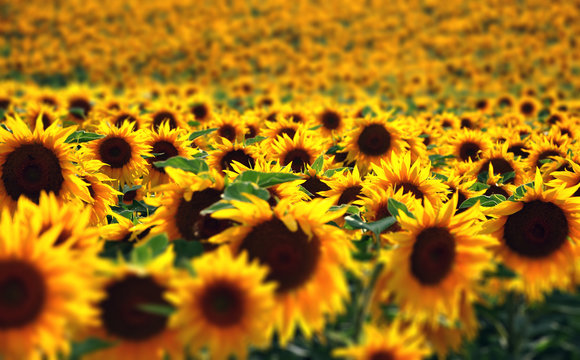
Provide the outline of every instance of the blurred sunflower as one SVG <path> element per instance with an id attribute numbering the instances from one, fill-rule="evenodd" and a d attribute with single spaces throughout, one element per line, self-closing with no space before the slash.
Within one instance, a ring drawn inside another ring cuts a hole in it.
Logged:
<path id="1" fill-rule="evenodd" d="M 151 148 L 152 157 L 147 158 L 148 165 L 146 174 L 143 180 L 143 184 L 147 184 L 151 187 L 168 182 L 169 178 L 166 174 L 165 169 L 156 167 L 154 163 L 160 161 L 164 161 L 176 156 L 180 156 L 188 158 L 192 157 L 196 150 L 191 147 L 191 141 L 188 140 L 186 133 L 179 129 L 170 129 L 169 122 L 164 122 L 154 131 L 146 130 L 147 139 L 145 140 L 144 145 Z"/>
<path id="2" fill-rule="evenodd" d="M 154 214 L 148 217 L 139 229 L 154 226 L 151 234 L 167 233 L 169 240 L 183 239 L 190 241 L 201 241 L 210 249 L 213 244 L 207 244 L 205 240 L 229 227 L 232 222 L 225 220 L 218 220 L 207 215 L 202 215 L 201 211 L 220 200 L 224 187 L 224 178 L 217 171 L 201 176 L 175 168 L 167 167 L 166 172 L 173 182 L 156 187 L 151 190 L 163 195 L 145 200 L 150 204 L 159 207 Z"/>
<path id="3" fill-rule="evenodd" d="M 357 166 L 356 165 L 352 171 L 347 170 L 337 174 L 330 179 L 323 182 L 331 189 L 329 190 L 320 192 L 321 197 L 338 197 L 336 205 L 350 204 L 359 199 L 363 188 L 363 181 Z"/>
<path id="4" fill-rule="evenodd" d="M 431 352 L 419 328 L 415 325 L 404 324 L 400 321 L 396 321 L 386 326 L 377 326 L 369 324 L 365 325 L 363 331 L 363 342 L 359 345 L 353 345 L 346 348 L 339 348 L 333 351 L 333 355 L 342 358 L 357 360 L 418 360 L 423 359 L 431 354 Z"/>
<path id="5" fill-rule="evenodd" d="M 385 159 L 389 158 L 394 154 L 399 154 L 408 148 L 408 143 L 404 141 L 401 128 L 399 124 L 387 121 L 390 114 L 380 118 L 372 118 L 368 117 L 355 120 L 354 129 L 347 137 L 345 141 L 345 149 L 348 153 L 346 161 L 355 161 L 361 171 L 366 172 L 370 164 L 379 164 L 381 159 Z"/>
<path id="6" fill-rule="evenodd" d="M 96 360 L 145 359 L 158 360 L 168 356 L 179 358 L 182 354 L 182 345 L 178 338 L 177 330 L 169 326 L 169 315 L 156 313 L 148 308 L 153 307 L 160 307 L 170 310 L 174 310 L 168 299 L 170 293 L 173 289 L 173 283 L 178 276 L 173 266 L 174 254 L 170 246 L 166 251 L 149 262 L 144 264 L 121 263 L 113 264 L 108 264 L 101 270 L 103 278 L 97 279 L 100 283 L 102 295 L 97 304 L 99 315 L 99 322 L 86 330 L 86 336 L 97 337 L 113 343 L 113 346 L 86 355 L 87 360 Z"/>
<path id="7" fill-rule="evenodd" d="M 69 354 L 71 337 L 79 328 L 87 325 L 94 321 L 95 311 L 90 305 L 97 293 L 92 289 L 92 280 L 89 269 L 93 269 L 95 258 L 86 257 L 81 264 L 78 258 L 66 246 L 53 247 L 63 227 L 60 223 L 43 233 L 39 233 L 39 228 L 25 225 L 27 212 L 16 213 L 14 220 L 6 209 L 2 214 L 0 222 L 0 306 L 0 357 L 7 359 L 32 359 L 57 358 L 58 354 Z"/>
<path id="8" fill-rule="evenodd" d="M 441 154 L 452 155 L 459 160 L 465 162 L 469 161 L 473 162 L 479 159 L 479 154 L 484 151 L 492 147 L 492 144 L 488 137 L 481 131 L 477 130 L 462 129 L 462 130 L 451 132 L 447 139 L 443 141 L 446 145 L 441 147 L 439 151 Z"/>
<path id="9" fill-rule="evenodd" d="M 328 211 L 337 199 L 315 199 L 307 203 L 290 204 L 289 200 L 283 199 L 273 208 L 264 200 L 249 195 L 251 202 L 231 201 L 234 208 L 217 211 L 211 215 L 217 219 L 234 221 L 241 225 L 231 227 L 210 240 L 219 243 L 231 243 L 231 250 L 237 254 L 246 252 L 251 260 L 257 260 L 268 267 L 267 281 L 276 281 L 276 304 L 273 319 L 283 345 L 294 336 L 295 330 L 298 326 L 306 337 L 323 330 L 326 320 L 335 316 L 344 310 L 344 301 L 348 299 L 348 288 L 342 269 L 351 267 L 350 246 L 342 230 L 326 223 L 341 217 L 346 210 L 333 212 Z"/>
<path id="10" fill-rule="evenodd" d="M 480 156 L 480 160 L 474 163 L 470 173 L 474 176 L 479 176 L 490 172 L 490 164 L 495 172 L 495 173 L 510 178 L 505 182 L 517 185 L 521 185 L 524 177 L 523 165 L 519 161 L 515 160 L 513 155 L 508 153 L 507 151 L 509 144 L 505 143 L 500 146 L 498 145 L 484 152 Z"/>
<path id="11" fill-rule="evenodd" d="M 375 289 L 380 299 L 383 293 L 392 294 L 394 301 L 404 313 L 411 314 L 416 321 L 437 324 L 442 316 L 450 323 L 460 320 L 460 312 L 462 296 L 470 298 L 485 271 L 491 268 L 491 255 L 486 248 L 494 243 L 493 238 L 482 234 L 481 221 L 485 218 L 477 205 L 460 214 L 455 214 L 458 199 L 456 194 L 438 210 L 428 201 L 424 201 L 424 207 L 416 207 L 414 219 L 400 212 L 397 219 L 403 231 L 384 235 L 395 247 L 391 250 L 385 250 L 381 255 L 386 265 L 380 277 L 384 286 Z"/>
<path id="12" fill-rule="evenodd" d="M 505 201 L 484 212 L 497 218 L 484 223 L 485 232 L 495 237 L 499 243 L 491 248 L 497 259 L 513 270 L 519 278 L 506 280 L 506 287 L 524 293 L 530 300 L 541 300 L 544 294 L 555 289 L 564 289 L 569 286 L 577 263 L 577 243 L 580 236 L 580 218 L 578 214 L 580 207 L 580 198 L 571 196 L 577 191 L 578 186 L 566 188 L 564 184 L 559 187 L 546 190 L 540 172 L 536 170 L 533 188 L 528 188 L 525 196 L 515 201 Z"/>
<path id="13" fill-rule="evenodd" d="M 146 145 L 146 135 L 145 130 L 133 131 L 134 123 L 126 122 L 120 128 L 114 127 L 106 123 L 100 124 L 96 132 L 105 136 L 101 138 L 89 142 L 84 146 L 83 159 L 96 159 L 105 164 L 101 170 L 104 174 L 113 179 L 121 186 L 125 184 L 133 184 L 136 179 L 147 173 L 147 162 L 144 157 L 151 156 L 151 146 Z"/>
<path id="14" fill-rule="evenodd" d="M 221 144 L 216 144 L 217 149 L 208 153 L 207 162 L 210 167 L 223 172 L 233 170 L 234 161 L 250 169 L 252 169 L 255 165 L 257 156 L 257 148 L 253 146 L 245 146 L 241 143 L 233 143 L 226 139 L 224 139 Z"/>
<path id="15" fill-rule="evenodd" d="M 307 131 L 298 131 L 292 139 L 285 133 L 281 139 L 277 139 L 272 145 L 272 151 L 271 158 L 276 160 L 283 166 L 290 166 L 293 172 L 299 173 L 303 172 L 306 166 L 313 164 L 318 155 L 322 153 L 322 146 L 318 140 L 313 138 Z"/>
<path id="16" fill-rule="evenodd" d="M 143 128 L 148 128 L 152 130 L 157 131 L 160 126 L 164 123 L 167 122 L 171 130 L 180 128 L 187 129 L 187 125 L 184 120 L 182 115 L 176 108 L 168 106 L 160 105 L 162 103 L 158 103 L 159 105 L 155 106 L 154 110 L 148 114 L 143 117 Z"/>
<path id="17" fill-rule="evenodd" d="M 55 123 L 45 130 L 42 123 L 39 119 L 33 131 L 19 118 L 8 118 L 5 124 L 9 130 L 1 126 L 0 131 L 0 204 L 13 210 L 20 196 L 25 196 L 37 204 L 42 191 L 54 193 L 60 201 L 77 197 L 87 202 L 92 202 L 87 185 L 75 175 L 76 171 L 74 166 L 71 146 L 64 142 L 75 128 L 59 128 Z"/>
<path id="18" fill-rule="evenodd" d="M 393 154 L 388 162 L 381 160 L 380 166 L 373 164 L 373 174 L 369 175 L 368 181 L 377 186 L 383 188 L 392 187 L 396 192 L 409 193 L 419 200 L 427 199 L 436 206 L 445 199 L 446 186 L 440 181 L 434 178 L 430 178 L 430 167 L 421 165 L 420 161 L 415 161 L 412 165 L 410 153 L 399 155 Z"/>
<path id="19" fill-rule="evenodd" d="M 114 189 L 109 185 L 113 180 L 99 171 L 104 164 L 97 160 L 85 160 L 78 162 L 78 175 L 88 186 L 89 193 L 93 201 L 89 203 L 85 202 L 85 206 L 91 209 L 91 216 L 90 225 L 94 225 L 106 224 L 106 216 L 110 213 L 111 207 L 117 203 L 117 196 L 123 194 Z"/>
<path id="20" fill-rule="evenodd" d="M 233 354 L 242 359 L 246 359 L 249 346 L 263 348 L 269 345 L 272 335 L 275 283 L 264 283 L 269 270 L 255 260 L 250 263 L 246 251 L 234 257 L 226 246 L 192 261 L 192 267 L 196 274 L 194 278 L 184 278 L 175 282 L 176 289 L 171 298 L 178 310 L 171 319 L 171 324 L 181 329 L 183 341 L 194 354 L 206 347 L 212 359 L 227 359 Z"/>

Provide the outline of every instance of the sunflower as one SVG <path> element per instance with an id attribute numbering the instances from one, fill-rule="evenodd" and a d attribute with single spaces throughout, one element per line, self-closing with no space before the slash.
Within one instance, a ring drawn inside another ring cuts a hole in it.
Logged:
<path id="1" fill-rule="evenodd" d="M 383 359 L 396 360 L 420 360 L 430 355 L 431 351 L 427 345 L 425 338 L 421 333 L 420 328 L 415 325 L 402 323 L 401 321 L 396 321 L 386 326 L 379 326 L 368 324 L 364 326 L 363 333 L 363 342 L 359 345 L 353 345 L 346 348 L 339 348 L 333 351 L 333 356 L 349 359 L 358 360 L 379 360 Z"/>
<path id="2" fill-rule="evenodd" d="M 53 193 L 48 193 L 42 192 L 37 205 L 26 198 L 20 198 L 18 205 L 18 211 L 23 214 L 23 222 L 22 226 L 28 226 L 34 229 L 39 235 L 56 228 L 57 236 L 53 245 L 56 247 L 61 246 L 66 247 L 83 254 L 88 253 L 97 253 L 101 247 L 99 240 L 99 232 L 97 228 L 90 226 L 91 210 L 83 207 L 81 203 L 74 202 L 60 203 Z"/>
<path id="3" fill-rule="evenodd" d="M 75 130 L 71 127 L 63 129 L 54 124 L 45 130 L 39 118 L 33 131 L 19 118 L 8 118 L 6 124 L 10 131 L 2 127 L 0 131 L 0 203 L 4 206 L 14 209 L 16 202 L 20 196 L 24 196 L 37 203 L 38 203 L 41 191 L 52 192 L 61 200 L 77 197 L 87 202 L 92 202 L 87 185 L 75 175 L 71 145 L 64 143 L 68 136 Z"/>
<path id="4" fill-rule="evenodd" d="M 187 129 L 187 126 L 184 120 L 182 114 L 178 110 L 173 107 L 165 106 L 158 106 L 154 111 L 150 113 L 143 117 L 143 128 L 148 128 L 157 131 L 160 126 L 165 122 L 168 122 L 170 129 L 179 129 L 177 128 Z"/>
<path id="5" fill-rule="evenodd" d="M 181 357 L 182 345 L 178 338 L 178 329 L 170 328 L 168 316 L 149 312 L 141 307 L 145 305 L 172 308 L 171 304 L 168 299 L 170 292 L 174 291 L 173 283 L 178 276 L 173 266 L 174 258 L 173 251 L 170 246 L 166 251 L 149 262 L 144 264 L 136 264 L 123 262 L 116 264 L 108 264 L 101 270 L 103 278 L 99 279 L 102 295 L 96 306 L 99 313 L 99 323 L 87 329 L 85 335 L 89 337 L 97 337 L 116 345 L 91 353 L 85 357 L 89 360 L 106 359 L 112 360 L 123 359 L 163 359 L 165 355 L 170 355 L 175 358 Z"/>
<path id="6" fill-rule="evenodd" d="M 370 182 L 376 186 L 384 188 L 391 187 L 397 192 L 412 194 L 416 199 L 421 200 L 427 199 L 433 204 L 438 204 L 445 198 L 446 186 L 438 180 L 430 177 L 430 166 L 423 167 L 419 160 L 411 164 L 411 156 L 408 152 L 400 156 L 393 154 L 388 162 L 381 160 L 380 166 L 374 165 L 372 167 L 374 174 L 368 176 Z"/>
<path id="7" fill-rule="evenodd" d="M 250 263 L 246 252 L 234 257 L 226 246 L 193 261 L 192 266 L 196 274 L 195 278 L 185 278 L 176 283 L 176 290 L 172 298 L 178 310 L 171 319 L 172 325 L 181 328 L 183 342 L 189 345 L 189 350 L 195 353 L 206 347 L 212 359 L 228 359 L 230 355 L 235 354 L 237 358 L 246 359 L 249 346 L 261 348 L 267 347 L 271 340 L 273 323 L 272 318 L 274 307 L 274 290 L 276 285 L 272 282 L 265 283 L 269 271 L 255 260 Z"/>
<path id="8" fill-rule="evenodd" d="M 210 167 L 223 172 L 233 170 L 234 161 L 250 169 L 255 166 L 257 156 L 257 148 L 254 146 L 244 146 L 243 143 L 233 143 L 226 139 L 223 139 L 222 144 L 216 144 L 217 149 L 208 153 L 207 162 Z"/>
<path id="9" fill-rule="evenodd" d="M 92 109 L 94 105 L 88 92 L 84 91 L 86 92 L 71 95 L 68 99 L 68 120 L 74 123 L 81 125 L 88 119 Z"/>
<path id="10" fill-rule="evenodd" d="M 134 123 L 126 122 L 119 128 L 111 126 L 107 123 L 102 123 L 98 128 L 97 133 L 105 137 L 86 143 L 83 154 L 85 159 L 96 159 L 105 164 L 101 171 L 121 186 L 134 183 L 134 180 L 147 173 L 147 162 L 144 156 L 151 156 L 151 147 L 145 143 L 147 139 L 145 130 L 133 131 Z"/>
<path id="11" fill-rule="evenodd" d="M 565 188 L 570 188 L 574 187 L 580 183 L 580 166 L 577 162 L 567 159 L 567 164 L 570 168 L 570 171 L 565 170 L 563 171 L 555 171 L 551 173 L 552 177 L 552 180 L 546 183 L 547 186 L 555 188 L 559 188 L 560 186 L 564 185 Z M 580 196 L 580 190 L 577 190 L 572 196 L 576 197 Z"/>
<path id="12" fill-rule="evenodd" d="M 522 115 L 527 118 L 534 118 L 538 113 L 542 104 L 536 99 L 531 97 L 524 97 L 518 101 L 517 107 L 517 111 Z"/>
<path id="13" fill-rule="evenodd" d="M 36 127 L 36 123 L 39 118 L 42 122 L 44 130 L 48 129 L 49 126 L 54 123 L 60 121 L 61 114 L 52 107 L 44 104 L 37 104 L 28 107 L 26 112 L 25 119 L 30 129 L 32 130 Z"/>
<path id="14" fill-rule="evenodd" d="M 304 192 L 298 190 L 300 185 L 306 181 L 304 180 L 294 180 L 271 186 L 266 189 L 270 192 L 270 197 L 268 201 L 272 206 L 275 206 L 279 200 L 287 198 L 293 203 L 301 201 L 306 201 L 311 198 Z M 250 170 L 267 173 L 293 173 L 289 166 L 282 166 L 276 162 L 270 162 L 261 157 L 259 157 L 256 161 L 253 169 L 250 168 L 240 163 L 232 163 L 232 176 L 238 176 L 245 171 Z M 320 182 L 322 185 L 326 185 L 324 183 Z"/>
<path id="15" fill-rule="evenodd" d="M 345 139 L 345 149 L 348 153 L 346 162 L 355 161 L 363 172 L 366 172 L 370 164 L 379 164 L 381 159 L 391 158 L 391 154 L 398 154 L 407 149 L 409 145 L 403 138 L 402 131 L 399 124 L 387 121 L 389 114 L 380 118 L 372 118 L 368 117 L 355 120 L 354 129 Z"/>
<path id="16" fill-rule="evenodd" d="M 493 144 L 485 134 L 478 130 L 462 129 L 462 130 L 451 132 L 446 140 L 442 142 L 447 145 L 440 147 L 440 154 L 450 154 L 460 161 L 466 162 L 471 161 L 476 161 L 479 157 L 480 153 L 491 148 Z"/>
<path id="17" fill-rule="evenodd" d="M 338 174 L 327 181 L 321 180 L 331 189 L 326 191 L 321 191 L 320 194 L 323 197 L 338 197 L 336 205 L 350 204 L 359 199 L 363 188 L 363 181 L 360 175 L 359 169 L 356 165 L 352 171 L 347 170 Z"/>
<path id="18" fill-rule="evenodd" d="M 444 130 L 450 130 L 448 129 L 457 130 L 461 128 L 461 121 L 455 114 L 449 113 L 444 113 L 436 116 L 433 120 L 436 123 Z"/>
<path id="19" fill-rule="evenodd" d="M 140 228 L 155 226 L 150 234 L 167 233 L 169 240 L 184 239 L 190 241 L 200 241 L 211 249 L 211 244 L 207 244 L 206 240 L 229 227 L 232 223 L 226 220 L 221 221 L 206 215 L 201 214 L 201 211 L 220 200 L 224 187 L 224 179 L 217 171 L 201 176 L 175 168 L 167 167 L 166 171 L 173 182 L 151 189 L 162 196 L 145 200 L 150 204 L 159 207 L 154 214 L 147 218 Z"/>
<path id="20" fill-rule="evenodd" d="M 321 126 L 319 130 L 322 135 L 326 137 L 329 137 L 335 134 L 340 136 L 349 127 L 351 119 L 345 116 L 345 112 L 340 110 L 335 107 L 329 106 L 319 110 L 315 118 L 316 119 L 315 123 Z"/>
<path id="21" fill-rule="evenodd" d="M 266 121 L 261 131 L 262 135 L 267 138 L 263 140 L 262 145 L 267 153 L 268 152 L 272 151 L 272 144 L 277 140 L 282 139 L 285 133 L 289 138 L 293 139 L 295 135 L 299 130 L 304 131 L 305 127 L 299 123 L 295 123 L 289 120 L 284 119 L 280 119 L 275 122 L 270 122 Z"/>
<path id="22" fill-rule="evenodd" d="M 541 135 L 539 136 L 535 136 L 530 140 L 529 147 L 529 154 L 525 161 L 525 165 L 528 170 L 528 174 L 532 176 L 536 173 L 536 168 L 541 170 L 548 166 L 547 162 L 553 161 L 554 157 L 566 157 L 569 144 L 566 143 L 558 146 L 546 137 Z"/>
<path id="23" fill-rule="evenodd" d="M 199 94 L 195 94 L 189 102 L 189 107 L 188 105 L 189 112 L 194 116 L 194 120 L 202 123 L 210 121 L 213 117 L 213 110 L 214 106 L 210 97 L 205 95 Z"/>
<path id="24" fill-rule="evenodd" d="M 289 200 L 283 199 L 272 209 L 269 203 L 254 196 L 248 195 L 252 202 L 231 201 L 234 208 L 217 211 L 211 215 L 217 219 L 235 221 L 241 225 L 231 227 L 210 240 L 217 243 L 231 242 L 231 250 L 237 254 L 246 252 L 251 260 L 257 259 L 261 264 L 267 265 L 269 270 L 266 280 L 277 282 L 275 312 L 273 319 L 283 345 L 294 335 L 295 328 L 299 327 L 307 338 L 314 332 L 322 331 L 328 317 L 332 318 L 344 310 L 344 301 L 348 299 L 348 288 L 343 272 L 344 267 L 352 267 L 350 255 L 350 244 L 342 230 L 327 223 L 341 217 L 347 210 L 332 212 L 328 211 L 337 199 L 315 199 L 307 203 L 290 204 Z"/>
<path id="25" fill-rule="evenodd" d="M 395 192 L 392 187 L 385 188 L 385 189 L 368 184 L 364 184 L 360 198 L 353 203 L 356 205 L 362 206 L 362 216 L 369 222 L 375 222 L 387 217 L 393 216 L 388 209 L 388 203 L 389 199 L 393 199 L 404 204 L 411 213 L 413 213 L 415 208 L 422 203 L 418 200 L 410 193 Z M 401 230 L 399 223 L 395 223 L 380 233 L 382 234 L 399 231 Z M 383 236 L 381 236 L 381 240 L 385 242 L 388 240 Z"/>
<path id="26" fill-rule="evenodd" d="M 466 176 L 460 176 L 454 173 L 455 172 L 450 172 L 445 180 L 441 181 L 451 190 L 447 193 L 447 197 L 450 201 L 454 194 L 457 193 L 458 200 L 457 205 L 458 207 L 456 211 L 459 213 L 465 211 L 465 208 L 461 209 L 459 208 L 464 201 L 470 198 L 482 195 L 484 194 L 485 190 L 475 191 L 469 189 L 476 183 L 477 179 Z"/>
<path id="27" fill-rule="evenodd" d="M 564 183 L 559 187 L 546 190 L 540 172 L 536 170 L 533 188 L 528 188 L 524 197 L 515 201 L 506 201 L 486 210 L 486 214 L 497 218 L 485 223 L 485 231 L 495 237 L 499 243 L 491 248 L 497 259 L 515 272 L 519 278 L 507 280 L 506 287 L 524 293 L 530 300 L 542 300 L 543 294 L 555 289 L 564 289 L 569 286 L 577 261 L 577 243 L 580 238 L 580 218 L 578 214 L 580 207 L 580 198 L 571 196 L 577 191 L 578 186 L 566 188 Z"/>
<path id="28" fill-rule="evenodd" d="M 153 156 L 147 159 L 148 165 L 148 170 L 144 178 L 143 183 L 153 187 L 168 182 L 169 178 L 166 174 L 165 169 L 156 167 L 154 163 L 160 161 L 164 161 L 175 156 L 192 157 L 196 151 L 191 145 L 191 141 L 189 141 L 186 133 L 178 129 L 170 129 L 169 122 L 164 122 L 154 131 L 147 130 L 147 140 L 143 143 L 152 150 Z"/>
<path id="29" fill-rule="evenodd" d="M 470 172 L 474 176 L 484 175 L 485 171 L 489 173 L 490 164 L 496 173 L 503 176 L 508 176 L 511 172 L 514 175 L 507 180 L 507 183 L 518 185 L 522 184 L 524 174 L 523 167 L 519 161 L 515 160 L 513 155 L 507 152 L 509 145 L 507 142 L 499 146 L 499 144 L 484 152 L 480 156 L 480 160 L 474 163 Z"/>
<path id="30" fill-rule="evenodd" d="M 128 109 L 121 109 L 113 112 L 109 111 L 105 118 L 105 120 L 115 127 L 120 128 L 126 123 L 134 123 L 133 130 L 138 130 L 144 127 L 142 117 L 138 114 L 138 109 L 134 108 L 130 108 Z"/>
<path id="31" fill-rule="evenodd" d="M 91 285 L 90 271 L 94 258 L 86 258 L 81 261 L 67 246 L 54 247 L 63 225 L 59 224 L 40 234 L 38 226 L 26 226 L 27 212 L 16 213 L 14 220 L 7 211 L 3 211 L 0 222 L 0 300 L 0 357 L 7 359 L 33 359 L 56 358 L 58 354 L 69 354 L 71 337 L 78 328 L 88 325 L 94 320 L 95 313 L 90 302 L 96 294 Z"/>
<path id="32" fill-rule="evenodd" d="M 483 194 L 485 196 L 491 196 L 495 194 L 504 196 L 507 199 L 512 195 L 516 188 L 516 186 L 503 179 L 501 174 L 496 174 L 494 171 L 493 166 L 491 163 L 489 167 L 488 177 L 486 182 L 487 188 Z"/>
<path id="33" fill-rule="evenodd" d="M 455 214 L 458 199 L 456 194 L 437 211 L 429 201 L 424 201 L 424 207 L 416 207 L 414 219 L 400 212 L 397 219 L 403 231 L 385 235 L 390 242 L 395 244 L 393 250 L 384 250 L 381 256 L 386 265 L 380 277 L 382 286 L 375 289 L 378 298 L 384 298 L 382 294 L 392 294 L 394 301 L 405 314 L 412 314 L 416 321 L 423 323 L 438 324 L 442 315 L 448 323 L 453 323 L 460 320 L 460 308 L 462 296 L 470 298 L 482 276 L 484 271 L 490 269 L 491 255 L 486 248 L 494 243 L 492 238 L 482 234 L 481 221 L 484 217 L 477 205 L 460 214 Z"/>
<path id="34" fill-rule="evenodd" d="M 91 217 L 90 224 L 94 226 L 106 223 L 106 215 L 110 213 L 111 207 L 117 203 L 117 196 L 122 194 L 108 185 L 113 181 L 98 170 L 103 166 L 103 163 L 97 160 L 85 160 L 83 161 L 79 161 L 78 174 L 80 177 L 88 186 L 89 193 L 93 201 L 89 203 L 85 202 L 85 206 L 91 209 Z"/>
<path id="35" fill-rule="evenodd" d="M 272 152 L 271 157 L 279 162 L 282 166 L 287 166 L 289 165 L 293 172 L 302 173 L 307 165 L 312 165 L 318 156 L 318 155 L 322 153 L 322 145 L 306 131 L 298 131 L 292 139 L 285 133 L 281 139 L 277 139 L 272 145 Z"/>
<path id="36" fill-rule="evenodd" d="M 222 114 L 218 117 L 217 115 L 214 119 L 208 123 L 208 128 L 218 128 L 213 134 L 212 133 L 214 141 L 218 144 L 222 143 L 224 139 L 233 142 L 242 142 L 244 138 L 245 132 L 244 124 L 239 120 L 239 116 L 236 112 L 236 114 Z"/>

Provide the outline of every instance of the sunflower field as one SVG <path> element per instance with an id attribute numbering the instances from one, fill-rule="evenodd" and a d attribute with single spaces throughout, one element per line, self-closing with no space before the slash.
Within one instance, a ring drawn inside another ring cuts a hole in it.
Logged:
<path id="1" fill-rule="evenodd" d="M 396 0 L 334 1 L 306 0 L 0 0 L 0 360 L 345 359 L 378 360 L 449 359 L 580 359 L 580 141 L 580 1 L 507 0 Z"/>

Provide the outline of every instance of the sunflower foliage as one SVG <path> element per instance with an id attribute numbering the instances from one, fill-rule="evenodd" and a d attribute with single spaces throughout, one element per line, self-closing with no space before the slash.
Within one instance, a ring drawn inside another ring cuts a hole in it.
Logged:
<path id="1" fill-rule="evenodd" d="M 109 360 L 226 359 L 580 359 L 580 142 L 580 48 L 578 44 L 580 8 L 566 2 L 524 1 L 495 3 L 466 1 L 348 2 L 218 1 L 186 6 L 181 0 L 84 2 L 14 2 L 0 6 L 0 157 L 0 359 L 105 359 Z"/>

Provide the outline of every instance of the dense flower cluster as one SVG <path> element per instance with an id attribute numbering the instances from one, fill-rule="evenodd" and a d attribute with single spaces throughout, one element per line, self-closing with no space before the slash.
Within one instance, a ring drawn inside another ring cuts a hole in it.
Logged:
<path id="1" fill-rule="evenodd" d="M 127 0 L 8 3 L 0 5 L 0 33 L 0 68 L 7 69 L 0 84 L 0 359 L 128 359 L 338 357 L 361 359 L 417 359 L 461 353 L 477 342 L 480 328 L 496 328 L 511 355 L 521 355 L 514 333 L 517 309 L 507 313 L 508 330 L 490 308 L 541 304 L 554 294 L 575 294 L 580 281 L 580 111 L 578 99 L 576 35 L 578 6 L 531 1 L 460 2 L 410 1 L 403 2 L 227 1 L 204 2 Z M 534 354 L 560 345 L 541 338 L 533 347 Z"/>

